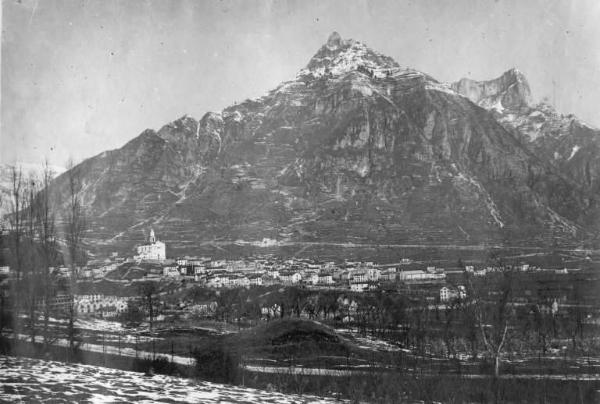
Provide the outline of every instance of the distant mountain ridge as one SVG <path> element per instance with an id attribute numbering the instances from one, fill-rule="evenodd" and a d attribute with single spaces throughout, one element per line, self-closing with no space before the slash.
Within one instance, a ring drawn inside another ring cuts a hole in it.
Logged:
<path id="1" fill-rule="evenodd" d="M 531 105 L 531 95 L 524 75 L 512 69 L 494 81 L 478 82 L 464 79 L 454 84 L 443 84 L 426 74 L 408 68 L 354 40 L 344 40 L 335 32 L 294 79 L 283 83 L 264 96 L 204 115 L 200 120 L 185 116 L 156 131 L 148 129 L 121 148 L 92 157 L 73 168 L 83 181 L 84 199 L 92 218 L 93 230 L 90 235 L 98 245 L 127 247 L 142 239 L 150 226 L 175 249 L 188 252 L 200 243 L 241 240 L 254 241 L 265 238 L 285 242 L 338 242 L 342 243 L 535 245 L 570 244 L 593 241 L 598 234 L 597 164 L 589 157 L 562 158 L 585 140 L 596 145 L 598 133 L 572 122 L 568 130 L 552 112 Z M 58 176 L 54 186 L 58 193 L 67 185 L 65 176 Z M 557 141 L 561 159 L 547 157 Z M 585 184 L 576 179 L 581 170 L 590 178 Z"/>
<path id="2" fill-rule="evenodd" d="M 518 70 L 512 69 L 497 79 L 485 82 L 470 82 L 465 79 L 451 85 L 456 91 L 481 106 L 491 111 L 496 119 L 509 131 L 522 141 L 526 147 L 550 165 L 558 172 L 576 184 L 575 188 L 578 195 L 584 201 L 584 214 L 589 226 L 597 228 L 600 223 L 597 212 L 600 193 L 600 130 L 592 127 L 571 114 L 565 115 L 558 113 L 552 106 L 545 102 L 533 104 L 526 78 Z M 484 96 L 471 92 L 465 82 L 480 88 L 485 86 L 489 95 Z M 495 87 L 496 91 L 489 91 L 498 83 L 503 83 Z"/>

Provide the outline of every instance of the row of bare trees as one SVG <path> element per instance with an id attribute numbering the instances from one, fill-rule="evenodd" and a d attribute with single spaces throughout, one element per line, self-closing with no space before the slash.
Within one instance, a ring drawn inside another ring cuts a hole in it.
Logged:
<path id="1" fill-rule="evenodd" d="M 440 354 L 456 360 L 463 355 L 484 358 L 492 374 L 498 377 L 512 355 L 523 355 L 530 358 L 536 355 L 545 356 L 551 341 L 558 341 L 567 337 L 574 339 L 573 346 L 585 346 L 584 312 L 573 309 L 568 313 L 559 313 L 547 303 L 519 299 L 525 287 L 519 273 L 508 268 L 485 277 L 474 277 L 465 272 L 466 295 L 443 304 L 437 303 L 423 296 L 381 291 L 365 293 L 340 292 L 336 290 L 318 291 L 294 287 L 280 288 L 272 287 L 245 289 L 227 289 L 217 292 L 207 290 L 203 293 L 198 293 L 198 300 L 214 299 L 217 304 L 215 319 L 227 322 L 245 320 L 250 322 L 262 318 L 301 317 L 354 327 L 361 333 L 390 341 L 412 350 L 423 357 Z"/>
<path id="2" fill-rule="evenodd" d="M 87 225 L 82 198 L 82 185 L 71 161 L 61 183 L 54 181 L 54 174 L 46 162 L 41 174 L 23 172 L 21 167 L 11 166 L 10 199 L 2 202 L 9 206 L 8 229 L 4 236 L 9 252 L 6 258 L 11 268 L 8 295 L 2 297 L 10 303 L 3 305 L 3 311 L 10 311 L 11 322 L 9 326 L 15 336 L 25 334 L 32 343 L 41 335 L 45 350 L 62 334 L 68 338 L 70 348 L 75 349 L 77 344 L 76 311 L 73 297 L 77 292 L 77 268 L 85 262 L 84 237 Z M 51 319 L 56 316 L 66 317 L 68 325 L 59 332 L 51 323 Z M 59 276 L 58 268 L 63 265 L 69 268 L 69 280 Z M 60 305 L 56 299 L 59 295 L 64 299 Z"/>

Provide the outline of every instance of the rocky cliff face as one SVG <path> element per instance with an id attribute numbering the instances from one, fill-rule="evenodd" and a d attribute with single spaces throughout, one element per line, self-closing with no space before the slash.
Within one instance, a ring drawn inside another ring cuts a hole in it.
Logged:
<path id="1" fill-rule="evenodd" d="M 599 228 L 600 222 L 598 207 L 600 192 L 600 130 L 592 128 L 572 115 L 564 115 L 559 113 L 551 106 L 545 102 L 534 104 L 531 99 L 528 83 L 523 75 L 512 69 L 497 79 L 478 83 L 485 88 L 486 83 L 497 83 L 493 86 L 487 85 L 486 95 L 481 97 L 481 92 L 473 91 L 464 84 L 470 81 L 465 78 L 451 85 L 457 92 L 491 112 L 496 120 L 508 131 L 521 141 L 524 147 L 540 158 L 547 167 L 571 185 L 568 191 L 560 184 L 550 181 L 544 176 L 532 176 L 530 180 L 533 188 L 549 195 L 549 198 L 556 200 L 558 195 L 565 192 L 576 192 L 574 199 L 579 201 L 578 207 L 569 203 L 555 202 L 555 210 L 563 216 L 584 224 L 589 229 Z M 510 102 L 503 101 L 510 98 Z"/>
<path id="2" fill-rule="evenodd" d="M 465 96 L 477 104 L 485 108 L 494 109 L 501 112 L 505 109 L 515 110 L 516 111 L 528 108 L 531 103 L 531 92 L 527 80 L 521 72 L 513 68 L 502 75 L 498 78 L 486 81 L 477 81 L 464 78 L 457 82 L 450 85 L 454 91 Z"/>
<path id="3" fill-rule="evenodd" d="M 126 246 L 142 238 L 150 225 L 172 245 L 185 249 L 201 242 L 274 239 L 283 242 L 322 242 L 392 244 L 544 244 L 566 242 L 589 235 L 586 219 L 596 208 L 579 193 L 579 184 L 562 169 L 524 144 L 522 131 L 500 119 L 508 112 L 530 110 L 529 87 L 520 73 L 512 70 L 496 80 L 480 83 L 462 80 L 454 85 L 444 85 L 426 74 L 404 67 L 355 40 L 345 40 L 334 33 L 297 76 L 263 96 L 196 119 L 184 116 L 157 131 L 147 130 L 122 148 L 88 159 L 74 169 L 83 180 L 85 199 L 93 220 L 95 243 Z M 59 177 L 55 185 L 59 191 L 66 179 Z"/>

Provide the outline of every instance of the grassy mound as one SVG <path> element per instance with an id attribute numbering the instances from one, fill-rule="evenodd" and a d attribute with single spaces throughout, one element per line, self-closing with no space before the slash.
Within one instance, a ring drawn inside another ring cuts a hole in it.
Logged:
<path id="1" fill-rule="evenodd" d="M 318 322 L 298 319 L 280 319 L 234 334 L 209 336 L 195 347 L 194 356 L 197 361 L 197 371 L 200 377 L 215 381 L 235 382 L 239 376 L 239 364 L 242 356 L 246 362 L 254 360 L 274 360 L 279 365 L 289 364 L 292 357 L 295 364 L 303 363 L 308 365 L 317 359 L 321 361 L 327 357 L 347 357 L 357 350 L 353 344 L 336 334 L 335 330 Z"/>
<path id="2" fill-rule="evenodd" d="M 299 319 L 279 319 L 253 328 L 242 332 L 237 336 L 248 342 L 260 345 L 278 345 L 308 342 L 318 343 L 319 342 L 336 343 L 343 344 L 342 340 L 332 328 L 314 321 Z"/>
<path id="3" fill-rule="evenodd" d="M 297 357 L 321 355 L 346 355 L 354 349 L 351 343 L 336 334 L 335 330 L 318 322 L 299 319 L 280 319 L 253 328 L 228 337 L 230 346 L 242 348 L 247 353 L 279 359 L 292 355 Z"/>

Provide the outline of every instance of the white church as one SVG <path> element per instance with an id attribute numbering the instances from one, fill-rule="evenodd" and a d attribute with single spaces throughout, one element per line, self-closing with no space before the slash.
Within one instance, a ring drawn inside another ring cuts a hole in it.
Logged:
<path id="1" fill-rule="evenodd" d="M 151 229 L 148 244 L 142 245 L 137 247 L 137 255 L 133 258 L 138 261 L 145 260 L 153 260 L 164 261 L 166 258 L 166 246 L 164 242 L 157 240 L 153 229 Z"/>

